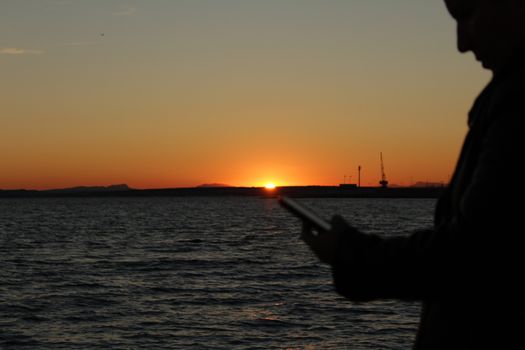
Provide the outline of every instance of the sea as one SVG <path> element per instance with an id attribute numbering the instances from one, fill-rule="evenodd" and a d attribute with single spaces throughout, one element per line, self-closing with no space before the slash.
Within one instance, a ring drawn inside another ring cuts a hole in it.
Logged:
<path id="1" fill-rule="evenodd" d="M 395 300 L 381 300 L 370 302 L 351 302 L 334 291 L 330 268 L 319 261 L 300 239 L 301 222 L 278 205 L 277 199 L 252 197 L 161 197 L 129 198 L 108 197 L 104 198 L 0 198 L 0 349 L 410 349 L 414 340 L 419 319 L 420 303 Z M 432 225 L 435 199 L 398 199 L 306 198 L 297 200 L 329 219 L 334 214 L 343 215 L 350 223 L 364 232 L 382 235 L 403 235 Z"/>

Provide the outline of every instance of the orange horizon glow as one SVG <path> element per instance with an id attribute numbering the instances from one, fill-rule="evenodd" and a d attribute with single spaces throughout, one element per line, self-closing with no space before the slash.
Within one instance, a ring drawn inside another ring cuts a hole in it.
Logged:
<path id="1" fill-rule="evenodd" d="M 186 188 L 198 187 L 204 184 L 221 184 L 234 187 L 259 187 L 272 190 L 278 187 L 295 186 L 337 186 L 343 183 L 352 183 L 357 184 L 358 178 L 357 170 L 352 173 L 336 166 L 324 173 L 315 169 L 314 165 L 304 166 L 305 173 L 312 173 L 311 177 L 301 177 L 302 168 L 294 169 L 285 169 L 281 172 L 276 170 L 261 172 L 262 176 L 254 173 L 258 167 L 254 166 L 252 170 L 246 169 L 242 170 L 234 168 L 230 174 L 225 173 L 220 177 L 211 179 L 203 178 L 196 180 L 180 178 L 170 178 L 169 174 L 155 179 L 154 175 L 143 174 L 136 179 L 129 176 L 108 176 L 109 182 L 103 173 L 96 176 L 85 176 L 67 173 L 62 176 L 39 176 L 38 181 L 28 176 L 19 178 L 11 183 L 7 181 L 0 182 L 0 189 L 7 190 L 21 189 L 36 190 L 42 190 L 77 187 L 82 186 L 108 186 L 120 184 L 125 184 L 132 188 L 139 189 Z M 387 178 L 392 186 L 409 186 L 419 182 L 442 184 L 448 184 L 448 177 L 451 173 L 453 164 L 449 163 L 449 172 L 443 171 L 437 175 L 421 172 L 417 175 L 403 174 L 398 171 L 388 173 L 387 167 Z M 365 187 L 378 187 L 380 178 L 379 169 L 370 170 L 362 166 L 360 186 Z"/>
<path id="2" fill-rule="evenodd" d="M 80 186 L 107 186 L 117 184 L 127 184 L 130 188 L 143 189 L 189 187 L 195 187 L 204 184 L 222 184 L 235 187 L 266 187 L 270 182 L 277 187 L 288 186 L 336 186 L 342 183 L 357 183 L 359 177 L 358 166 L 361 166 L 360 183 L 363 187 L 377 187 L 381 178 L 379 158 L 379 153 L 364 150 L 362 154 L 349 148 L 338 150 L 328 148 L 328 152 L 305 148 L 304 152 L 283 144 L 274 146 L 273 157 L 266 156 L 263 151 L 250 154 L 225 154 L 219 157 L 206 156 L 189 160 L 179 166 L 175 164 L 167 166 L 170 162 L 163 157 L 155 158 L 143 156 L 135 158 L 133 154 L 127 159 L 121 159 L 120 164 L 102 163 L 87 153 L 79 159 L 58 157 L 52 162 L 41 161 L 32 163 L 28 158 L 20 172 L 0 172 L 0 189 L 33 189 L 38 190 L 75 187 Z M 447 184 L 455 162 L 448 154 L 458 152 L 461 138 L 458 134 L 456 144 L 448 149 L 430 150 L 432 157 L 421 156 L 416 150 L 400 153 L 383 152 L 387 179 L 391 185 L 409 186 L 417 182 L 438 183 Z M 205 173 L 200 170 L 205 168 L 211 169 Z M 207 157 L 218 161 L 206 161 Z M 31 168 L 39 170 L 31 172 Z"/>

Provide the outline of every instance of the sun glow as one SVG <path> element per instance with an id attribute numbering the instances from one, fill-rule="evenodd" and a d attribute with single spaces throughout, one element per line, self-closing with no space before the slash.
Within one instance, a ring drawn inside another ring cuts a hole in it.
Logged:
<path id="1" fill-rule="evenodd" d="M 265 186 L 266 189 L 268 190 L 272 190 L 276 188 L 276 185 L 273 183 L 267 183 Z"/>

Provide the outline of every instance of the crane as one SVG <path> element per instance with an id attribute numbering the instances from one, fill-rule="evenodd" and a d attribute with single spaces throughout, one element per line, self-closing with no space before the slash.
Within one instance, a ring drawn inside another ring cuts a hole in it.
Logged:
<path id="1" fill-rule="evenodd" d="M 383 161 L 382 152 L 380 152 L 381 173 L 381 181 L 379 181 L 379 185 L 380 184 L 382 188 L 387 188 L 388 184 L 384 170 L 384 166 Z"/>

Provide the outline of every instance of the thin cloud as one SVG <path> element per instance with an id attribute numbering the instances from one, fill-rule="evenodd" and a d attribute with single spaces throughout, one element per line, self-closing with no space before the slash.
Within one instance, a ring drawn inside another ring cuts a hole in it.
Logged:
<path id="1" fill-rule="evenodd" d="M 112 13 L 116 16 L 130 16 L 134 15 L 137 11 L 138 10 L 134 7 L 130 7 L 123 9 L 119 11 Z"/>
<path id="2" fill-rule="evenodd" d="M 64 46 L 84 46 L 95 45 L 96 43 L 92 41 L 80 41 L 76 42 L 70 42 L 62 44 Z"/>
<path id="3" fill-rule="evenodd" d="M 26 49 L 10 47 L 8 48 L 0 48 L 0 54 L 13 55 L 22 55 L 41 54 L 45 52 L 41 50 L 39 50 Z"/>

